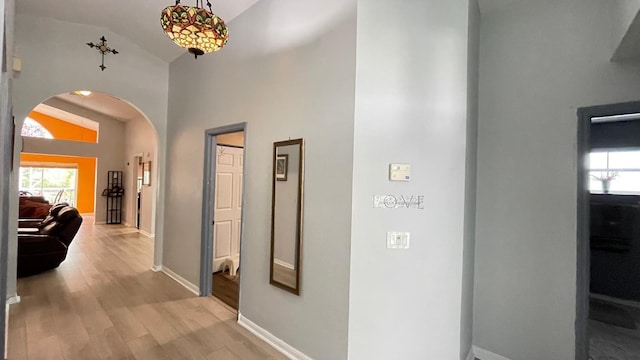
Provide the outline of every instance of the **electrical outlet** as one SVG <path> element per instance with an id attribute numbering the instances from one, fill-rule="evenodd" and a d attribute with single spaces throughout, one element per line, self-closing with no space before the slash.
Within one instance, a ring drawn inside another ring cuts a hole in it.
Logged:
<path id="1" fill-rule="evenodd" d="M 408 249 L 410 244 L 410 232 L 387 232 L 387 249 Z"/>

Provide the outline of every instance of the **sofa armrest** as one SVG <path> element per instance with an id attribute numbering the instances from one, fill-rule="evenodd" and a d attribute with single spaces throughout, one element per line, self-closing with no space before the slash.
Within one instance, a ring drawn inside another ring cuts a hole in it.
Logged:
<path id="1" fill-rule="evenodd" d="M 66 251 L 67 246 L 54 236 L 44 235 L 18 234 L 18 251 L 19 255 L 23 255 L 43 253 L 49 253 L 53 252 Z"/>
<path id="2" fill-rule="evenodd" d="M 39 235 L 40 231 L 40 229 L 36 227 L 21 227 L 23 228 L 18 228 L 18 234 Z"/>
<path id="3" fill-rule="evenodd" d="M 18 219 L 18 228 L 36 228 L 41 224 L 43 219 Z"/>

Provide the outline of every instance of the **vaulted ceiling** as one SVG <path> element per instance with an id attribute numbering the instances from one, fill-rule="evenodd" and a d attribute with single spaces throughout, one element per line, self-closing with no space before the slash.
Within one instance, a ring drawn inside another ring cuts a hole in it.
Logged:
<path id="1" fill-rule="evenodd" d="M 56 19 L 69 22 L 87 24 L 103 27 L 130 39 L 144 49 L 165 61 L 170 62 L 186 52 L 180 48 L 166 38 L 160 27 L 160 13 L 164 7 L 174 4 L 175 0 L 105 0 L 101 1 L 89 0 L 16 0 L 17 14 L 29 14 Z M 212 4 L 214 12 L 228 23 L 259 0 L 214 0 Z M 483 12 L 523 0 L 478 0 Z M 181 0 L 183 5 L 195 5 L 196 0 Z"/>
<path id="2" fill-rule="evenodd" d="M 89 24 L 106 28 L 118 34 L 128 38 L 144 49 L 167 62 L 171 62 L 186 51 L 171 43 L 160 28 L 160 13 L 166 6 L 175 4 L 175 0 L 105 0 L 101 1 L 89 0 L 16 0 L 16 10 L 18 14 L 30 14 L 75 23 Z M 228 23 L 233 19 L 253 5 L 257 0 L 218 0 L 212 2 L 213 12 Z M 183 0 L 181 4 L 195 6 L 195 0 Z"/>

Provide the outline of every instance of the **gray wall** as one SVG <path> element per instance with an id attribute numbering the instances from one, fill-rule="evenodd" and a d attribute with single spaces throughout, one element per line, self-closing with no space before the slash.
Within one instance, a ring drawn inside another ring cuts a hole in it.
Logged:
<path id="1" fill-rule="evenodd" d="M 79 89 L 84 89 L 108 93 L 130 103 L 146 115 L 158 134 L 158 163 L 164 164 L 166 131 L 168 84 L 168 64 L 147 52 L 125 38 L 106 29 L 93 26 L 66 22 L 23 14 L 17 16 L 16 29 L 16 56 L 22 59 L 23 69 L 15 78 L 13 100 L 14 112 L 19 128 L 23 120 L 36 105 L 54 95 Z M 89 51 L 86 42 L 95 41 L 103 35 L 108 39 L 109 45 L 117 49 L 120 53 L 106 58 L 107 71 L 102 72 L 98 67 L 101 58 L 93 51 Z M 16 242 L 10 243 L 10 255 L 8 292 L 15 294 Z M 18 204 L 17 189 L 18 176 L 16 171 L 12 180 L 12 193 L 16 195 L 12 199 L 9 223 L 17 223 Z M 155 264 L 159 264 L 162 254 L 162 227 L 156 227 L 154 257 Z M 163 168 L 159 167 L 157 193 L 164 193 Z M 160 217 L 164 214 L 163 207 L 163 198 L 159 197 L 157 203 L 157 211 Z M 15 147 L 17 161 L 20 149 L 18 140 Z M 13 227 L 10 239 L 15 237 L 16 231 Z M 158 219 L 157 223 L 162 223 L 162 219 Z"/>
<path id="2" fill-rule="evenodd" d="M 12 151 L 11 146 L 13 133 L 12 106 L 12 61 L 14 50 L 14 22 L 15 2 L 11 0 L 2 0 L 0 4 L 0 41 L 2 45 L 0 49 L 0 97 L 0 141 L 1 147 L 0 154 L 2 161 L 0 168 L 0 220 L 0 265 L 0 276 L 7 276 L 0 281 L 0 293 L 5 293 L 7 298 L 15 296 L 16 281 L 15 276 L 15 269 L 17 265 L 17 247 L 10 246 L 10 239 L 16 236 L 13 227 L 11 202 L 12 198 L 11 181 L 13 174 L 11 167 L 14 159 L 11 158 Z M 4 319 L 0 324 L 4 330 L 5 324 Z M 14 213 L 17 220 L 17 206 Z M 4 318 L 4 312 L 0 317 Z"/>
<path id="3" fill-rule="evenodd" d="M 479 40 L 480 24 L 480 10 L 476 0 L 471 0 L 469 7 L 468 46 L 469 46 L 468 65 L 467 130 L 467 143 L 466 164 L 464 241 L 463 264 L 462 303 L 460 356 L 463 360 L 470 352 L 473 342 L 473 309 L 474 275 L 475 245 L 477 180 L 477 143 L 478 121 Z"/>
<path id="4" fill-rule="evenodd" d="M 614 25 L 617 20 L 610 2 L 595 0 L 564 0 L 560 1 L 523 2 L 483 15 L 481 28 L 477 211 L 474 316 L 474 345 L 515 360 L 574 359 L 576 288 L 576 176 L 577 107 L 636 100 L 640 97 L 640 66 L 610 63 Z"/>
<path id="5" fill-rule="evenodd" d="M 349 359 L 459 359 L 460 353 L 466 175 L 468 104 L 468 34 L 469 16 L 468 1 L 412 1 L 364 0 L 358 2 L 355 135 L 354 148 L 350 302 L 349 313 Z M 374 194 L 403 194 L 428 195 L 425 210 L 372 208 L 372 199 Z M 411 233 L 411 247 L 407 250 L 388 250 L 385 245 L 387 231 L 406 231 Z M 388 180 L 389 163 L 412 163 L 412 180 L 407 183 L 393 183 Z"/>
<path id="6" fill-rule="evenodd" d="M 11 154 L 11 141 L 13 134 L 11 111 L 11 64 L 8 60 L 12 58 L 13 48 L 13 30 L 14 4 L 13 0 L 1 0 L 0 5 L 0 145 L 0 254 L 0 292 L 3 296 L 0 309 L 0 354 L 5 354 L 6 338 L 6 322 L 5 297 L 8 293 L 7 288 L 8 279 L 7 272 L 9 253 L 9 210 L 11 166 L 12 159 Z M 11 264 L 16 264 L 15 257 Z M 15 280 L 11 281 L 15 284 Z"/>
<path id="7" fill-rule="evenodd" d="M 355 54 L 355 1 L 307 1 L 303 4 L 294 0 L 262 0 L 233 21 L 229 44 L 220 52 L 195 59 L 186 54 L 171 64 L 168 138 L 164 265 L 194 284 L 199 283 L 200 216 L 193 214 L 200 211 L 202 202 L 202 175 L 205 129 L 247 121 L 245 156 L 242 259 L 242 274 L 239 313 L 287 343 L 315 359 L 337 360 L 346 358 L 347 346 L 353 133 Z M 273 142 L 300 137 L 305 139 L 305 207 L 302 263 L 301 296 L 296 296 L 270 285 L 269 279 L 272 161 Z"/>

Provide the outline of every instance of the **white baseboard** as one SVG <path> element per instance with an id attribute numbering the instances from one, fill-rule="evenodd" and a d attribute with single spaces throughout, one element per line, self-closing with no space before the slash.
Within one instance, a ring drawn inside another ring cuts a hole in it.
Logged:
<path id="1" fill-rule="evenodd" d="M 291 270 L 293 270 L 295 269 L 294 265 L 290 264 L 279 259 L 274 259 L 274 263 L 281 266 Z"/>
<path id="2" fill-rule="evenodd" d="M 152 271 L 157 272 L 161 272 L 162 270 L 162 266 L 160 265 L 153 265 L 151 269 Z"/>
<path id="3" fill-rule="evenodd" d="M 473 346 L 473 352 L 474 356 L 480 360 L 511 360 L 505 357 L 494 353 L 476 346 Z"/>
<path id="4" fill-rule="evenodd" d="M 474 353 L 473 348 L 472 346 L 469 350 L 469 351 L 465 359 L 466 360 L 475 360 L 475 356 Z"/>
<path id="5" fill-rule="evenodd" d="M 617 299 L 619 298 L 612 297 L 605 295 L 593 293 L 590 293 L 589 297 L 595 299 L 613 303 L 616 304 L 632 307 L 639 309 L 640 309 L 640 302 L 635 301 L 631 300 Z"/>
<path id="6" fill-rule="evenodd" d="M 155 236 L 156 235 L 147 232 L 143 230 L 139 230 L 140 233 L 145 236 L 150 238 L 154 238 Z"/>
<path id="7" fill-rule="evenodd" d="M 313 359 L 286 343 L 269 332 L 251 321 L 239 313 L 238 316 L 238 324 L 243 327 L 287 357 L 292 360 L 313 360 Z"/>
<path id="8" fill-rule="evenodd" d="M 6 299 L 6 303 L 7 305 L 11 305 L 15 304 L 20 303 L 21 299 L 19 295 L 18 297 L 17 293 L 16 295 L 11 296 Z"/>
<path id="9" fill-rule="evenodd" d="M 106 225 L 106 221 L 94 221 L 94 225 Z"/>
<path id="10" fill-rule="evenodd" d="M 161 266 L 159 271 L 163 273 L 177 282 L 196 295 L 200 295 L 199 287 L 192 283 L 187 280 L 168 268 L 164 266 Z"/>

